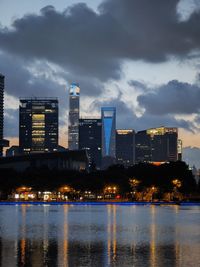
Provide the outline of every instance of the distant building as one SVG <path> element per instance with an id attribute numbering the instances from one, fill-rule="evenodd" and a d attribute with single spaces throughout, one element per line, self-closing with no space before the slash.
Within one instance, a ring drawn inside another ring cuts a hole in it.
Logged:
<path id="1" fill-rule="evenodd" d="M 78 150 L 79 148 L 79 143 L 78 145 L 79 137 L 79 107 L 80 89 L 79 84 L 75 83 L 73 83 L 70 85 L 69 94 L 69 114 L 68 133 L 68 149 L 71 150 Z"/>
<path id="2" fill-rule="evenodd" d="M 105 168 L 115 163 L 116 161 L 116 108 L 114 107 L 102 107 L 101 109 L 102 129 L 102 168 Z"/>
<path id="3" fill-rule="evenodd" d="M 142 131 L 140 131 L 136 133 L 135 138 L 135 158 L 136 162 L 148 162 L 152 161 L 151 145 L 151 141 L 150 134 L 149 136 L 146 132 L 146 130 Z"/>
<path id="4" fill-rule="evenodd" d="M 4 139 L 3 140 L 3 135 L 4 119 L 4 81 L 5 77 L 1 74 L 0 75 L 0 158 L 3 154 L 3 147 L 5 147 L 9 146 L 9 141 Z"/>
<path id="5" fill-rule="evenodd" d="M 20 99 L 19 116 L 19 147 L 23 154 L 36 153 L 50 152 L 57 151 L 58 147 L 58 100 L 54 98 L 29 98 L 27 99 Z"/>
<path id="6" fill-rule="evenodd" d="M 116 163 L 124 165 L 126 167 L 133 165 L 135 161 L 135 134 L 134 130 L 122 130 L 118 129 L 120 130 L 116 130 Z"/>
<path id="7" fill-rule="evenodd" d="M 20 150 L 19 146 L 12 146 L 6 150 L 6 157 L 8 157 L 17 156 L 21 154 L 20 151 Z"/>
<path id="8" fill-rule="evenodd" d="M 79 148 L 80 150 L 84 149 L 87 151 L 90 165 L 94 164 L 98 170 L 101 166 L 101 145 L 102 141 L 101 138 L 102 124 L 101 119 L 87 118 L 83 118 L 79 119 Z"/>
<path id="9" fill-rule="evenodd" d="M 9 157 L 4 157 L 0 158 L 0 170 L 3 169 L 12 169 L 16 171 L 21 172 L 25 171 L 27 169 L 48 168 L 50 171 L 51 169 L 58 170 L 73 170 L 80 171 L 87 170 L 88 168 L 88 160 L 87 153 L 84 151 L 65 151 L 63 152 L 59 152 L 43 153 L 24 155 Z"/>
<path id="10" fill-rule="evenodd" d="M 177 150 L 178 156 L 178 160 L 181 161 L 182 161 L 182 140 L 180 139 L 178 139 Z"/>
<path id="11" fill-rule="evenodd" d="M 177 159 L 177 148 L 178 136 L 178 132 L 177 128 L 161 127 L 157 128 L 154 128 L 143 131 L 138 132 L 135 139 L 136 145 L 136 162 L 155 162 L 176 161 Z"/>

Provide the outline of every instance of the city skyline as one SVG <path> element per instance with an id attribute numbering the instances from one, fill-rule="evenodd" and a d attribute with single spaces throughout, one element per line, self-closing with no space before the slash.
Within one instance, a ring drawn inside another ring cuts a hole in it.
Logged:
<path id="1" fill-rule="evenodd" d="M 101 1 L 82 1 L 86 4 L 79 4 L 80 1 L 70 0 L 67 5 L 63 0 L 58 2 L 52 0 L 34 1 L 34 5 L 23 0 L 17 5 L 10 0 L 5 1 L 1 3 L 0 18 L 1 25 L 0 32 L 0 72 L 6 77 L 5 82 L 5 138 L 11 140 L 11 144 L 17 144 L 18 124 L 17 112 L 18 108 L 18 97 L 58 97 L 61 106 L 60 115 L 60 144 L 66 146 L 67 127 L 66 123 L 69 110 L 66 88 L 74 81 L 79 82 L 82 92 L 82 98 L 80 104 L 81 116 L 87 116 L 92 113 L 97 115 L 101 106 L 116 106 L 118 113 L 118 128 L 131 128 L 137 131 L 161 126 L 178 127 L 180 136 L 184 147 L 191 146 L 200 147 L 199 120 L 199 109 L 198 96 L 200 95 L 198 53 L 200 44 L 198 26 L 200 18 L 199 3 L 193 0 L 183 1 L 153 1 L 149 6 L 149 1 L 115 1 L 111 0 Z"/>

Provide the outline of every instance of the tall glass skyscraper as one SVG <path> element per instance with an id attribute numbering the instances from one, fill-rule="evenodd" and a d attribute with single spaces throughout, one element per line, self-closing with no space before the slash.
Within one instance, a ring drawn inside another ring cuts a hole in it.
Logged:
<path id="1" fill-rule="evenodd" d="M 83 118 L 79 119 L 79 149 L 82 150 L 86 150 L 88 155 L 90 165 L 94 164 L 98 170 L 101 166 L 101 141 L 102 143 L 101 136 L 102 126 L 101 119 L 99 118 Z"/>
<path id="2" fill-rule="evenodd" d="M 50 152 L 57 151 L 58 147 L 58 100 L 54 98 L 29 98 L 27 99 L 20 99 L 19 116 L 19 144 L 21 152 L 27 154 L 31 153 L 35 153 Z"/>
<path id="3" fill-rule="evenodd" d="M 135 131 L 130 129 L 120 129 L 116 130 L 116 162 L 119 164 L 121 164 L 127 167 L 133 165 L 135 161 Z"/>
<path id="4" fill-rule="evenodd" d="M 3 147 L 9 146 L 9 142 L 8 140 L 4 140 L 3 137 L 4 118 L 4 77 L 1 73 L 0 76 L 0 156 L 4 155 L 3 154 Z"/>
<path id="5" fill-rule="evenodd" d="M 69 94 L 69 115 L 68 134 L 68 146 L 69 150 L 78 150 L 79 148 L 79 105 L 80 93 L 80 89 L 79 84 L 75 83 L 73 83 L 70 85 Z"/>
<path id="6" fill-rule="evenodd" d="M 3 145 L 1 143 L 3 140 L 3 109 L 4 93 L 4 77 L 1 73 L 0 75 L 0 156 L 2 156 Z"/>
<path id="7" fill-rule="evenodd" d="M 102 167 L 104 168 L 114 163 L 115 163 L 116 153 L 116 108 L 114 107 L 102 107 L 101 109 L 102 129 Z"/>

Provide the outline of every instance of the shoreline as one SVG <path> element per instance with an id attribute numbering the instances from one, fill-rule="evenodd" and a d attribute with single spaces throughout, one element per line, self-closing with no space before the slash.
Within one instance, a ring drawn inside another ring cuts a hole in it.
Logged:
<path id="1" fill-rule="evenodd" d="M 183 206 L 200 206 L 200 202 L 180 202 L 176 201 L 168 202 L 160 202 L 162 201 L 154 202 L 127 202 L 123 201 L 119 202 L 115 201 L 104 201 L 100 202 L 88 201 L 83 202 L 77 201 L 66 201 L 68 202 L 62 201 L 0 201 L 0 205 L 8 205 L 6 206 L 12 205 L 10 206 L 19 205 L 66 205 L 75 205 L 80 206 L 93 205 L 100 206 L 111 205 L 130 206 L 144 206 L 148 205 L 159 206 L 168 206 L 172 205 L 172 206 L 176 205 Z"/>

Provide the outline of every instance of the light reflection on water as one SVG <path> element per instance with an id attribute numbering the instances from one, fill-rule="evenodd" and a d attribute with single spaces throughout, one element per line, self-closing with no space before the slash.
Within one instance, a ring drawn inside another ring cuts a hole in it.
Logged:
<path id="1" fill-rule="evenodd" d="M 134 267 L 143 267 L 148 266 L 152 267 L 169 266 L 169 267 L 200 266 L 200 207 L 196 206 L 190 207 L 168 206 L 120 206 L 116 205 L 98 206 L 75 206 L 71 205 L 55 206 L 30 206 L 23 205 L 19 206 L 0 206 L 0 266 L 5 267 L 25 266 L 30 267 L 48 266 L 53 267 L 61 266 L 66 267 L 91 266 L 98 267 L 108 266 L 113 267 Z"/>

